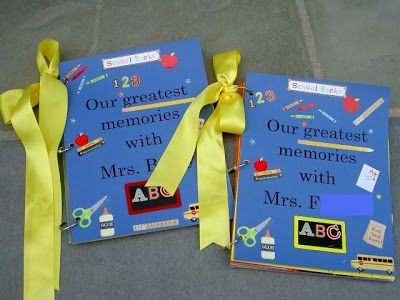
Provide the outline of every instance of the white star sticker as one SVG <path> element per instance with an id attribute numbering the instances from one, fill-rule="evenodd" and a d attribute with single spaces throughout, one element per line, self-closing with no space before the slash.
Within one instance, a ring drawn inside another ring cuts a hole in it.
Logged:
<path id="1" fill-rule="evenodd" d="M 382 195 L 378 194 L 376 196 L 377 201 L 378 199 L 379 201 L 382 197 Z"/>
<path id="2" fill-rule="evenodd" d="M 253 139 L 250 139 L 249 142 L 251 145 L 255 145 L 256 143 L 257 142 Z"/>
<path id="3" fill-rule="evenodd" d="M 374 132 L 374 130 L 373 129 L 369 129 L 368 133 L 369 131 L 369 134 L 373 134 Z"/>
<path id="4" fill-rule="evenodd" d="M 185 82 L 188 86 L 191 82 L 191 79 L 189 78 L 188 77 L 185 81 Z"/>
<path id="5" fill-rule="evenodd" d="M 76 119 L 72 118 L 71 117 L 70 121 L 73 125 L 76 121 Z"/>

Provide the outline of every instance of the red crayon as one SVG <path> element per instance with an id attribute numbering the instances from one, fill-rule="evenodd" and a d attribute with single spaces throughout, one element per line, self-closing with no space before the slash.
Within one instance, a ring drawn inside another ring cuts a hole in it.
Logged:
<path id="1" fill-rule="evenodd" d="M 78 69 L 77 73 L 72 77 L 72 80 L 74 80 L 78 78 L 88 67 L 88 65 L 83 66 L 79 71 Z"/>
<path id="2" fill-rule="evenodd" d="M 317 106 L 317 103 L 312 103 L 305 105 L 298 108 L 297 111 L 299 111 L 303 110 Z"/>

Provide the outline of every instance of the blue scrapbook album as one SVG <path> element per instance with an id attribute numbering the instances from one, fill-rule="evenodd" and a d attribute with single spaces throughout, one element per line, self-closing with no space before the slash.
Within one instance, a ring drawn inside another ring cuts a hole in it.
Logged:
<path id="1" fill-rule="evenodd" d="M 238 138 L 236 158 L 238 163 L 248 160 L 251 163 L 237 170 L 236 201 L 233 235 L 237 241 L 232 248 L 231 265 L 237 267 L 308 273 L 327 274 L 394 281 L 395 270 L 392 226 L 393 222 L 389 176 L 388 145 L 388 117 L 390 90 L 386 87 L 344 82 L 250 73 L 247 77 L 246 88 L 255 93 L 245 95 L 246 128 L 242 137 Z"/>
<path id="2" fill-rule="evenodd" d="M 135 49 L 131 49 L 63 62 L 60 65 L 60 79 L 64 81 L 68 90 L 69 101 L 67 121 L 63 141 L 64 152 L 65 192 L 68 219 L 71 225 L 70 234 L 70 242 L 77 243 L 162 230 L 198 224 L 198 212 L 196 162 L 194 158 L 176 193 L 171 195 L 161 187 L 145 187 L 146 182 L 162 154 L 187 108 L 196 95 L 206 87 L 207 81 L 199 39 L 190 39 Z M 204 124 L 204 119 L 199 118 L 199 132 Z M 205 119 L 212 108 L 208 107 L 203 113 Z M 232 198 L 230 188 L 228 192 Z"/>

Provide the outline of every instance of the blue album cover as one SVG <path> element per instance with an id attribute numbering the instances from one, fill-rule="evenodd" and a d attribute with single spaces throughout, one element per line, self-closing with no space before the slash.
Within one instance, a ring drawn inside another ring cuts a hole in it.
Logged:
<path id="1" fill-rule="evenodd" d="M 69 222 L 76 225 L 70 229 L 70 242 L 77 243 L 162 230 L 198 224 L 198 212 L 196 162 L 194 158 L 175 195 L 170 195 L 161 187 L 144 187 L 146 182 L 171 138 L 185 111 L 194 97 L 206 87 L 207 81 L 199 39 L 190 39 L 135 49 L 131 49 L 64 62 L 60 63 L 60 79 L 64 81 L 68 89 L 69 101 L 67 121 L 63 142 L 63 147 L 70 150 L 64 151 L 65 192 Z M 209 106 L 202 117 L 206 118 L 211 110 Z M 199 118 L 199 132 L 205 119 Z M 230 189 L 228 193 L 232 199 Z"/>
<path id="2" fill-rule="evenodd" d="M 344 82 L 249 73 L 245 86 L 255 94 L 245 96 L 246 129 L 238 144 L 238 161 L 250 160 L 250 164 L 240 169 L 237 180 L 237 190 L 233 234 L 239 241 L 233 246 L 231 265 L 286 271 L 299 271 L 388 280 L 394 281 L 395 269 L 393 243 L 391 196 L 389 178 L 388 145 L 388 117 L 390 90 L 386 87 Z"/>

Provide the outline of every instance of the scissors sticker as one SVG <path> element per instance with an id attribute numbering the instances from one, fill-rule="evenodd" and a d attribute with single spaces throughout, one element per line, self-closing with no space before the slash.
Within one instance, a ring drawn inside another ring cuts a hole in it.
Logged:
<path id="1" fill-rule="evenodd" d="M 72 215 L 75 220 L 79 220 L 77 222 L 81 228 L 86 228 L 90 226 L 91 224 L 91 217 L 95 211 L 96 212 L 106 201 L 108 196 L 104 196 L 94 204 L 94 205 L 87 209 L 81 208 L 77 208 L 73 210 Z"/>
<path id="2" fill-rule="evenodd" d="M 237 233 L 240 237 L 240 238 L 247 247 L 252 247 L 256 245 L 256 235 L 268 225 L 271 220 L 271 217 L 268 217 L 268 218 L 255 227 L 251 228 L 250 228 L 246 226 L 242 226 L 238 228 Z"/>

